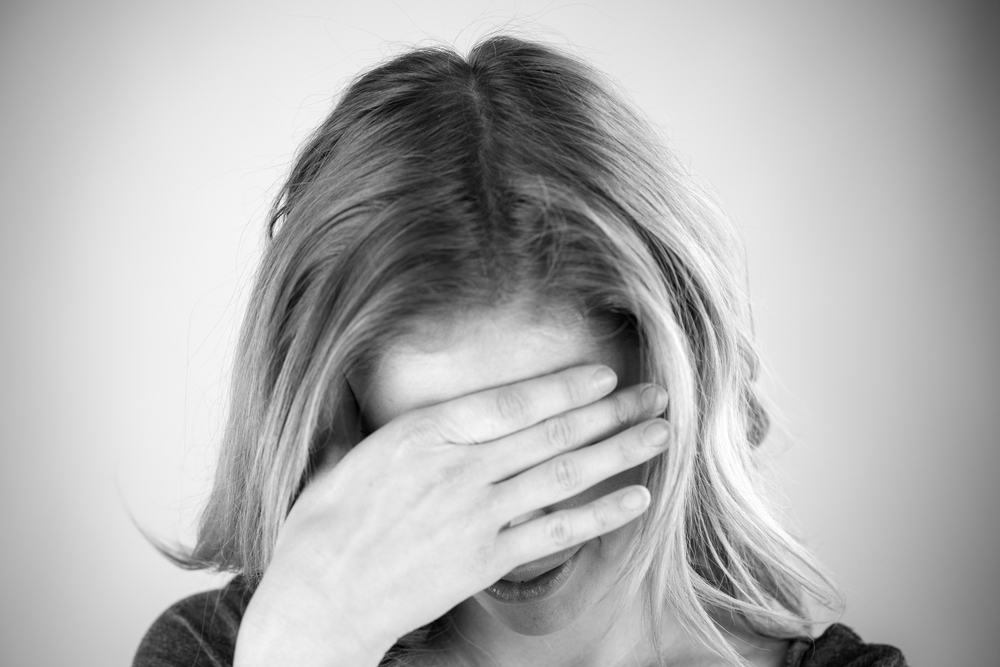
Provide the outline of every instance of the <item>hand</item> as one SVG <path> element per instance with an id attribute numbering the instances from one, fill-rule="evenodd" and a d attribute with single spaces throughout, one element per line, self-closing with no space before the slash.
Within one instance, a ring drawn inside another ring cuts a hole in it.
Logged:
<path id="1" fill-rule="evenodd" d="M 564 500 L 616 474 L 641 464 L 665 450 L 669 429 L 662 418 L 634 424 L 665 409 L 666 392 L 652 385 L 629 387 L 609 396 L 617 381 L 613 372 L 604 366 L 584 366 L 476 393 L 402 415 L 367 437 L 338 462 L 319 471 L 300 496 L 282 527 L 272 560 L 244 616 L 237 644 L 236 664 L 375 665 L 401 635 L 432 621 L 496 581 L 515 567 L 607 533 L 638 517 L 649 504 L 649 492 L 642 486 L 629 486 L 575 508 L 561 510 L 508 528 L 514 518 Z"/>

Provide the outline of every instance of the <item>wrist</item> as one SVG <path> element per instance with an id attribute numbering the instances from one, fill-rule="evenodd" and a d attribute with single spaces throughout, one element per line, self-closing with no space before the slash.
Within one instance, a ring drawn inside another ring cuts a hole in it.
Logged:
<path id="1" fill-rule="evenodd" d="M 265 576 L 252 597 L 241 622 L 237 639 L 234 667 L 245 667 L 293 665 L 297 667 L 377 667 L 396 639 L 379 634 L 379 622 L 368 622 L 360 610 L 352 609 L 348 599 L 332 601 L 313 586 L 307 586 L 300 583 L 271 581 Z"/>

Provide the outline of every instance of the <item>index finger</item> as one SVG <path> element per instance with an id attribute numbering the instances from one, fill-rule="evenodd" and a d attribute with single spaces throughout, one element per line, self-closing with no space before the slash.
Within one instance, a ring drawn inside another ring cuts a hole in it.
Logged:
<path id="1" fill-rule="evenodd" d="M 424 417 L 433 416 L 442 436 L 454 443 L 475 444 L 491 441 L 529 427 L 551 417 L 598 400 L 613 391 L 617 383 L 617 374 L 605 365 L 584 365 L 463 396 L 425 409 Z"/>

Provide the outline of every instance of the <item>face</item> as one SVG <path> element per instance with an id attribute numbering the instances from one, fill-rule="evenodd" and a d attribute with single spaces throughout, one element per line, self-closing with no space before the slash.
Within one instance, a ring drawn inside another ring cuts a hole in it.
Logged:
<path id="1" fill-rule="evenodd" d="M 617 372 L 619 389 L 639 382 L 638 352 L 634 345 L 622 339 L 598 342 L 587 323 L 580 318 L 539 316 L 524 308 L 508 307 L 461 316 L 446 322 L 419 321 L 412 334 L 390 346 L 365 377 L 349 378 L 360 406 L 364 428 L 373 430 L 405 412 L 483 390 L 585 364 L 605 364 Z M 560 630 L 586 614 L 601 615 L 601 607 L 611 604 L 606 597 L 621 564 L 629 541 L 637 526 L 635 522 L 585 543 L 560 559 L 569 563 L 568 574 L 553 594 L 510 600 L 484 590 L 457 609 L 478 618 L 480 623 L 501 623 L 506 629 L 524 635 L 546 635 Z M 608 479 L 579 495 L 549 507 L 539 509 L 538 514 L 581 505 L 627 485 L 641 483 L 641 470 L 637 468 Z M 555 567 L 563 563 L 544 563 Z"/>

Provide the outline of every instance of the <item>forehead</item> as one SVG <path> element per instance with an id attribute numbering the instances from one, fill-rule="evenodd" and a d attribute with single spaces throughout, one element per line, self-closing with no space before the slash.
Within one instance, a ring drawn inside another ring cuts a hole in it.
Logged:
<path id="1" fill-rule="evenodd" d="M 612 367 L 619 376 L 619 386 L 636 382 L 636 353 L 622 340 L 597 339 L 585 319 L 567 314 L 544 316 L 514 306 L 467 313 L 441 321 L 417 320 L 408 335 L 388 346 L 366 374 L 350 378 L 367 429 L 373 430 L 405 412 L 468 394 L 580 365 L 600 363 Z"/>

